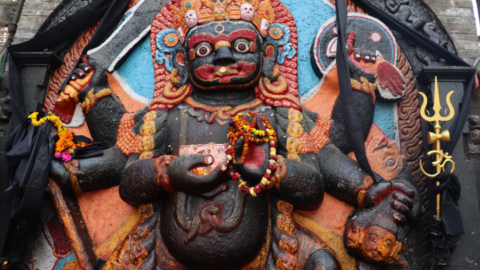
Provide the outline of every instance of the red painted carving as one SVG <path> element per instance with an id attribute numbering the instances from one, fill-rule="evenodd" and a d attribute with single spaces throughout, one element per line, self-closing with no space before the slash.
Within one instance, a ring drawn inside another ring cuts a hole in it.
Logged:
<path id="1" fill-rule="evenodd" d="M 244 77 L 250 75 L 254 71 L 256 67 L 254 63 L 240 62 L 239 63 L 225 67 L 223 66 L 219 66 L 215 67 L 211 65 L 205 65 L 198 68 L 195 72 L 197 76 L 204 80 L 216 80 L 220 79 L 220 83 L 226 83 L 230 82 L 230 79 L 236 77 Z M 221 72 L 222 68 L 226 70 L 225 72 Z"/>
<path id="2" fill-rule="evenodd" d="M 251 40 L 251 41 L 255 41 L 256 39 L 256 34 L 254 31 L 246 29 L 243 29 L 235 31 L 228 35 L 223 34 L 216 36 L 216 37 L 212 35 L 202 34 L 193 35 L 188 41 L 188 46 L 193 47 L 197 44 L 204 41 L 208 42 L 212 44 L 216 44 L 219 41 L 227 41 L 231 43 L 236 39 L 240 37 L 245 37 Z"/>
<path id="3" fill-rule="evenodd" d="M 279 65 L 280 75 L 285 78 L 288 86 L 286 94 L 279 95 L 273 92 L 266 91 L 262 92 L 257 84 L 256 89 L 257 98 L 263 101 L 268 105 L 282 107 L 292 107 L 301 110 L 299 98 L 297 62 L 297 55 L 290 59 L 286 58 L 283 65 Z M 187 99 L 187 94 L 183 100 L 175 99 L 168 99 L 163 93 L 165 87 L 170 78 L 170 74 L 165 68 L 164 64 L 160 65 L 154 61 L 155 87 L 153 101 L 149 107 L 149 111 L 156 110 L 170 110 Z M 172 0 L 164 7 L 156 17 L 152 24 L 150 35 L 152 54 L 152 58 L 155 59 L 156 44 L 155 41 L 156 35 L 161 31 L 167 28 L 174 28 L 173 23 L 173 11 L 174 7 L 179 9 L 181 1 L 177 0 Z M 290 28 L 291 36 L 290 42 L 297 51 L 298 39 L 296 25 L 293 17 L 289 10 L 278 0 L 273 0 L 270 2 L 275 14 L 275 23 L 282 23 Z M 174 86 L 170 91 L 175 92 Z"/>

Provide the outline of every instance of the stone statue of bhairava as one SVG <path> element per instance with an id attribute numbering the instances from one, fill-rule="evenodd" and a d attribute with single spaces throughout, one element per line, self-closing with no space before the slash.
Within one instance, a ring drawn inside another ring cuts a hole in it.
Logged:
<path id="1" fill-rule="evenodd" d="M 325 192 L 357 208 L 348 219 L 342 246 L 343 250 L 365 262 L 380 265 L 396 263 L 403 250 L 403 239 L 419 208 L 416 190 L 409 180 L 409 172 L 399 174 L 392 179 L 375 182 L 356 162 L 337 147 L 335 141 L 348 141 L 345 132 L 330 132 L 345 130 L 343 122 L 326 119 L 302 107 L 299 100 L 297 58 L 288 56 L 288 51 L 297 48 L 296 26 L 291 13 L 277 0 L 172 0 L 157 16 L 151 29 L 152 55 L 155 59 L 155 95 L 150 106 L 135 113 L 126 113 L 122 102 L 110 92 L 106 72 L 92 58 L 80 65 L 75 79 L 71 81 L 57 102 L 64 105 L 75 101 L 82 103 L 87 123 L 93 139 L 111 146 L 103 156 L 52 164 L 51 174 L 66 192 L 81 193 L 119 185 L 120 197 L 130 205 L 138 206 L 143 217 L 104 265 L 104 269 L 346 269 L 345 254 L 328 246 L 314 223 L 309 223 L 295 210 L 315 210 L 322 204 Z M 374 100 L 371 93 L 354 89 L 353 94 L 366 137 L 373 120 Z M 332 110 L 332 118 L 341 119 L 340 110 Z"/>

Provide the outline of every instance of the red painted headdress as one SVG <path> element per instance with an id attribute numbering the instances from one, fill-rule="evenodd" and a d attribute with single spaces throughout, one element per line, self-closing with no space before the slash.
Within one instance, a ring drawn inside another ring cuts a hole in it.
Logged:
<path id="1" fill-rule="evenodd" d="M 226 0 L 222 2 L 218 0 L 172 0 L 163 8 L 153 21 L 150 34 L 152 53 L 152 58 L 155 59 L 155 54 L 158 49 L 156 44 L 157 34 L 166 29 L 176 29 L 177 37 L 165 42 L 182 42 L 180 35 L 186 36 L 193 22 L 197 24 L 207 23 L 214 20 L 238 20 L 249 21 L 261 31 L 262 25 L 257 22 L 264 20 L 271 24 L 282 24 L 289 29 L 290 40 L 288 44 L 296 51 L 298 42 L 295 20 L 289 10 L 278 0 Z M 279 74 L 277 82 L 271 82 L 266 78 L 261 78 L 255 87 L 256 91 L 256 97 L 261 100 L 267 105 L 281 107 L 279 106 L 301 109 L 298 88 L 297 55 L 284 59 L 283 64 L 276 63 Z M 170 110 L 187 99 L 191 93 L 191 86 L 182 87 L 178 89 L 170 86 L 170 73 L 166 68 L 166 62 L 160 64 L 154 59 L 155 86 L 153 99 L 148 110 Z M 255 12 L 252 19 L 244 17 L 239 11 L 243 4 L 251 5 Z M 260 33 L 265 36 L 269 35 L 273 39 L 281 38 L 281 32 L 269 30 Z M 186 13 L 191 14 L 195 13 L 197 21 L 194 20 L 187 25 Z M 223 9 L 225 15 L 220 14 L 215 17 L 215 11 L 222 12 L 218 9 Z M 284 46 L 278 46 L 279 50 L 283 50 Z M 165 53 L 166 57 L 171 57 L 169 53 Z M 187 13 L 192 10 L 195 12 Z"/>

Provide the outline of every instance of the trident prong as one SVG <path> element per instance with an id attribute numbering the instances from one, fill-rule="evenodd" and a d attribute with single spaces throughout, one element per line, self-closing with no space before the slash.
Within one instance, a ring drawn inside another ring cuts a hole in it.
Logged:
<path id="1" fill-rule="evenodd" d="M 437 78 L 435 76 L 435 88 L 433 109 L 435 113 L 433 116 L 427 116 L 426 113 L 427 99 L 426 95 L 420 92 L 423 98 L 423 104 L 422 102 L 420 113 L 423 119 L 429 122 L 435 121 L 434 128 L 435 132 L 428 132 L 428 140 L 429 144 L 433 144 L 433 150 L 427 153 L 428 156 L 435 155 L 432 162 L 432 166 L 436 168 L 436 174 L 428 174 L 424 169 L 422 160 L 419 164 L 421 170 L 428 178 L 434 178 L 444 171 L 447 163 L 450 163 L 452 167 L 450 173 L 453 173 L 455 169 L 455 164 L 452 159 L 452 156 L 449 156 L 449 153 L 444 153 L 441 147 L 441 141 L 448 142 L 450 141 L 450 135 L 448 131 L 441 132 L 441 128 L 440 121 L 450 121 L 454 116 L 455 112 L 451 102 L 451 96 L 454 91 L 449 92 L 446 97 L 446 101 L 449 111 L 449 116 L 442 116 L 440 113 L 442 108 L 441 107 L 438 87 Z M 440 194 L 437 194 L 436 201 L 436 216 L 440 218 Z M 437 180 L 436 185 L 441 184 Z"/>
<path id="2" fill-rule="evenodd" d="M 454 92 L 455 91 L 450 91 L 447 95 L 446 100 L 449 111 L 450 112 L 448 116 L 441 116 L 440 111 L 441 113 L 441 107 L 438 87 L 437 78 L 436 76 L 435 79 L 435 85 L 434 102 L 433 109 L 436 113 L 432 116 L 426 116 L 425 111 L 427 103 L 427 98 L 425 94 L 421 92 L 419 93 L 423 96 L 423 101 L 420 112 L 423 119 L 429 122 L 438 121 L 447 121 L 451 120 L 454 116 L 455 112 L 453 106 L 451 102 L 451 96 Z"/>

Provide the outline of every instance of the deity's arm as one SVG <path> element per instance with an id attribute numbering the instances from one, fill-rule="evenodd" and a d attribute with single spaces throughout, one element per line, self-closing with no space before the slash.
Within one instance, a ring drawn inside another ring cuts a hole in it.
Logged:
<path id="1" fill-rule="evenodd" d="M 294 205 L 296 209 L 303 210 L 313 210 L 318 208 L 323 201 L 324 193 L 324 186 L 321 175 L 317 168 L 305 162 L 278 157 L 277 162 L 278 166 L 276 175 L 279 180 L 275 185 L 274 189 L 280 199 L 284 200 Z"/>
<path id="2" fill-rule="evenodd" d="M 161 196 L 166 193 L 162 185 L 157 182 L 158 167 L 166 165 L 164 163 L 160 164 L 165 158 L 169 157 L 166 152 L 166 148 L 168 133 L 168 128 L 166 127 L 167 111 L 155 111 L 149 112 L 145 111 L 136 113 L 133 117 L 135 124 L 130 130 L 125 131 L 135 135 L 134 140 L 122 142 L 117 141 L 117 145 L 120 144 L 123 151 L 130 154 L 121 178 L 119 190 L 121 198 L 126 202 L 135 206 L 155 201 L 161 199 Z"/>
<path id="3" fill-rule="evenodd" d="M 341 200 L 353 205 L 357 205 L 357 197 L 358 193 L 369 188 L 373 181 L 361 168 L 358 163 L 343 153 L 329 138 L 329 133 L 332 128 L 331 121 L 325 119 L 317 114 L 304 108 L 301 114 L 290 111 L 289 115 L 290 123 L 285 136 L 287 136 L 287 143 L 286 148 L 292 157 L 298 156 L 304 162 L 311 163 L 311 165 L 316 167 L 321 174 L 325 191 Z M 302 118 L 295 123 L 293 120 Z"/>
<path id="4" fill-rule="evenodd" d="M 119 184 L 123 170 L 127 160 L 127 156 L 122 153 L 116 146 L 110 148 L 105 150 L 102 156 L 80 159 L 75 159 L 64 163 L 54 160 L 51 167 L 50 173 L 51 177 L 57 181 L 65 191 L 74 191 L 78 197 L 81 193 L 85 192 L 108 188 Z"/>
<path id="5" fill-rule="evenodd" d="M 155 167 L 156 159 L 143 159 L 131 162 L 125 170 L 122 175 L 119 190 L 120 195 L 122 199 L 129 204 L 135 206 L 152 202 L 161 199 L 162 195 L 166 195 L 166 192 L 163 186 L 157 184 L 156 178 L 157 174 Z"/>
<path id="6" fill-rule="evenodd" d="M 299 118 L 303 117 L 300 112 L 292 109 L 284 108 L 277 108 L 276 118 L 278 143 L 277 150 L 277 161 L 278 167 L 275 175 L 277 180 L 274 190 L 277 192 L 280 199 L 287 201 L 294 205 L 296 209 L 307 210 L 312 210 L 318 208 L 323 200 L 324 190 L 324 186 L 315 155 L 311 153 L 292 154 L 293 145 L 295 140 L 298 140 L 296 136 L 300 137 L 302 135 L 295 129 L 306 124 Z"/>
<path id="7" fill-rule="evenodd" d="M 406 219 L 414 220 L 420 209 L 419 200 L 419 195 L 416 191 L 415 187 L 411 182 L 411 174 L 407 168 L 394 178 L 388 181 L 382 180 L 375 182 L 360 166 L 357 162 L 344 154 L 335 146 L 329 142 L 317 155 L 318 163 L 323 176 L 325 187 L 325 191 L 337 198 L 352 205 L 363 208 L 373 207 L 392 194 L 399 203 L 392 204 L 392 208 L 400 213 L 392 216 L 398 221 L 402 223 Z"/>
<path id="8" fill-rule="evenodd" d="M 117 134 L 118 125 L 120 120 L 126 111 L 123 104 L 117 96 L 113 94 L 108 82 L 108 78 L 105 72 L 98 64 L 92 63 L 92 66 L 96 69 L 91 71 L 85 76 L 92 76 L 90 83 L 78 94 L 79 101 L 82 106 L 86 122 L 93 140 L 101 143 L 106 147 L 111 147 L 115 145 Z"/>
<path id="9" fill-rule="evenodd" d="M 358 205 L 357 197 L 359 192 L 363 189 L 367 189 L 373 184 L 373 180 L 360 166 L 356 161 L 346 155 L 330 142 L 324 146 L 322 150 L 316 155 L 320 169 L 324 178 L 325 189 L 328 193 L 341 200 L 355 206 Z"/>
<path id="10" fill-rule="evenodd" d="M 93 61 L 89 63 L 81 63 L 77 69 L 75 69 L 73 79 L 69 81 L 57 99 L 57 105 L 67 111 L 70 109 L 75 102 L 80 104 L 93 141 L 101 142 L 104 147 L 111 147 L 115 145 L 118 125 L 121 118 L 126 111 L 122 102 L 113 92 L 109 85 L 108 78 L 103 68 Z"/>

